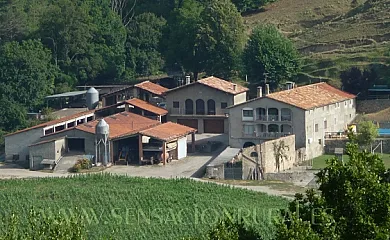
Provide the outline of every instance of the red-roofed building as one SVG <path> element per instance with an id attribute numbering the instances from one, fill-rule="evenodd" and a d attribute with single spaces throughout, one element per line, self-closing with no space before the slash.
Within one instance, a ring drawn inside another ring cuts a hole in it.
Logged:
<path id="1" fill-rule="evenodd" d="M 228 133 L 228 122 L 226 114 L 226 107 L 245 102 L 247 99 L 247 88 L 237 84 L 215 77 L 208 77 L 189 84 L 185 85 L 166 91 L 166 103 L 169 113 L 168 120 L 175 122 L 197 129 L 199 133 Z"/>
<path id="2" fill-rule="evenodd" d="M 355 96 L 351 94 L 344 92 L 326 83 L 313 84 L 273 93 L 265 93 L 259 92 L 257 98 L 229 107 L 229 124 L 231 127 L 229 133 L 229 143 L 231 147 L 245 147 L 284 136 L 293 134 L 295 135 L 296 149 L 303 149 L 306 155 L 306 159 L 311 159 L 323 154 L 324 144 L 324 140 L 329 134 L 346 131 L 347 125 L 352 122 L 356 115 L 355 100 Z"/>

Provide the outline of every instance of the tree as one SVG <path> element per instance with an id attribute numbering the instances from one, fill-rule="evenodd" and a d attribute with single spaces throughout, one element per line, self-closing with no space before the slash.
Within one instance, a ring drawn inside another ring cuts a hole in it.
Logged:
<path id="1" fill-rule="evenodd" d="M 147 76 L 157 74 L 162 69 L 164 62 L 162 57 L 159 51 L 160 43 L 162 36 L 162 31 L 167 21 L 161 17 L 158 17 L 152 13 L 144 13 L 135 17 L 128 27 L 128 37 L 126 46 L 127 54 L 127 67 L 139 76 Z"/>
<path id="2" fill-rule="evenodd" d="M 290 234 L 304 232 L 314 232 L 316 237 L 310 239 L 354 239 L 358 240 L 369 239 L 389 239 L 390 235 L 390 185 L 387 177 L 388 173 L 385 169 L 383 161 L 377 155 L 369 153 L 366 151 L 360 151 L 355 139 L 351 138 L 351 142 L 347 144 L 346 152 L 349 157 L 349 161 L 344 163 L 335 158 L 328 160 L 328 166 L 322 170 L 317 174 L 318 179 L 320 194 L 316 194 L 313 190 L 306 193 L 306 198 L 302 195 L 296 195 L 295 201 L 291 204 L 289 209 L 292 217 L 286 217 L 279 223 L 278 228 L 279 235 L 277 239 L 287 239 L 286 230 L 289 229 Z M 293 226 L 297 225 L 299 220 L 305 222 L 305 224 L 294 230 Z"/>
<path id="3" fill-rule="evenodd" d="M 358 129 L 357 142 L 360 146 L 364 146 L 366 147 L 372 144 L 379 134 L 378 132 L 378 128 L 375 124 L 370 121 L 365 121 L 360 123 L 359 122 Z"/>
<path id="4" fill-rule="evenodd" d="M 209 75 L 217 75 L 221 77 L 227 77 L 233 74 L 235 70 L 238 70 L 245 37 L 242 18 L 233 4 L 228 0 L 210 0 L 203 4 L 194 0 L 184 0 L 181 8 L 176 9 L 170 22 L 172 23 L 167 34 L 168 41 L 166 47 L 165 55 L 169 64 L 173 65 L 177 63 L 183 66 L 185 70 L 192 72 L 196 80 L 199 73 L 205 72 Z"/>
<path id="5" fill-rule="evenodd" d="M 9 132 L 25 127 L 27 123 L 26 118 L 27 113 L 24 107 L 19 104 L 12 101 L 11 101 L 4 96 L 0 98 L 0 129 L 5 130 L 3 131 Z"/>
<path id="6" fill-rule="evenodd" d="M 40 41 L 36 40 L 27 40 L 20 43 L 16 42 L 9 42 L 0 47 L 0 74 L 1 78 L 0 87 L 0 95 L 5 96 L 9 101 L 22 104 L 26 107 L 29 108 L 37 106 L 41 103 L 44 97 L 51 93 L 53 89 L 54 79 L 58 69 L 51 63 L 51 55 L 49 50 L 43 47 Z"/>
<path id="7" fill-rule="evenodd" d="M 291 41 L 285 37 L 272 25 L 263 25 L 255 28 L 251 34 L 248 42 L 244 51 L 243 58 L 244 65 L 250 82 L 253 83 L 258 83 L 266 78 L 266 80 L 276 85 L 286 80 L 293 78 L 299 72 L 301 64 L 299 53 Z"/>
<path id="8" fill-rule="evenodd" d="M 363 97 L 367 96 L 368 92 L 368 89 L 373 86 L 374 83 L 378 81 L 378 76 L 374 68 L 369 69 L 361 70 L 357 67 L 353 67 L 349 69 L 342 72 L 341 72 L 340 76 L 342 84 L 342 88 L 343 90 Z"/>
<path id="9" fill-rule="evenodd" d="M 274 2 L 274 0 L 232 0 L 233 3 L 237 8 L 239 12 L 246 12 L 252 10 L 258 9 L 262 7 L 271 2 Z"/>

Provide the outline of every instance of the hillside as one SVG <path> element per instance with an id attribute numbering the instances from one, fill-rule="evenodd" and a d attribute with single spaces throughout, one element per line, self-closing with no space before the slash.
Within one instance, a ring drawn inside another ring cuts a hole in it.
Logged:
<path id="1" fill-rule="evenodd" d="M 355 1 L 347 0 L 330 0 L 326 1 L 312 0 L 280 0 L 264 8 L 265 11 L 245 16 L 245 22 L 249 31 L 255 25 L 261 23 L 273 23 L 295 43 L 303 56 L 304 66 L 299 81 L 303 82 L 323 80 L 329 80 L 339 86 L 339 76 L 341 71 L 352 66 L 363 66 L 375 65 L 381 75 L 385 76 L 389 74 L 390 55 L 390 42 L 390 0 L 370 0 L 366 1 L 360 0 Z"/>
<path id="2" fill-rule="evenodd" d="M 88 239 L 181 239 L 185 237 L 200 237 L 215 224 L 219 217 L 223 216 L 225 210 L 229 210 L 234 218 L 239 214 L 247 218 L 265 239 L 270 239 L 273 234 L 271 218 L 277 214 L 277 210 L 287 206 L 287 200 L 251 191 L 221 186 L 211 183 L 202 183 L 187 179 L 174 179 L 168 180 L 160 179 L 131 178 L 123 176 L 115 176 L 96 174 L 88 176 L 81 176 L 70 178 L 55 178 L 0 181 L 0 200 L 4 206 L 2 210 L 1 218 L 12 212 L 16 213 L 22 221 L 27 221 L 28 211 L 33 207 L 47 216 L 53 213 L 61 212 L 67 216 L 78 211 L 85 217 L 88 233 Z M 23 232 L 23 225 L 18 231 Z"/>

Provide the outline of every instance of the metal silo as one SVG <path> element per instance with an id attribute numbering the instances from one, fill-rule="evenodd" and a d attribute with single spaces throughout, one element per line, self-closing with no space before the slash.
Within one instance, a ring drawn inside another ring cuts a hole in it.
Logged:
<path id="1" fill-rule="evenodd" d="M 96 126 L 95 133 L 96 133 L 95 146 L 96 157 L 95 158 L 95 164 L 102 163 L 106 167 L 109 161 L 110 152 L 109 141 L 108 142 L 109 136 L 109 126 L 105 120 L 101 119 Z"/>
<path id="2" fill-rule="evenodd" d="M 94 88 L 92 87 L 87 91 L 86 96 L 86 103 L 89 110 L 95 109 L 98 105 L 99 101 L 99 92 Z"/>

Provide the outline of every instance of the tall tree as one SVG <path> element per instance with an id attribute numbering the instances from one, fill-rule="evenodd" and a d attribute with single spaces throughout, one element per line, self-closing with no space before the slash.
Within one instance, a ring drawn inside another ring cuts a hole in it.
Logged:
<path id="1" fill-rule="evenodd" d="M 11 101 L 20 103 L 27 107 L 34 107 L 40 104 L 46 95 L 52 92 L 55 76 L 57 73 L 57 69 L 51 62 L 51 55 L 50 50 L 46 49 L 39 40 L 28 40 L 21 43 L 15 42 L 9 42 L 3 45 L 0 49 L 0 95 L 5 96 Z"/>
<path id="2" fill-rule="evenodd" d="M 135 17 L 128 27 L 128 38 L 126 46 L 127 52 L 127 65 L 137 76 L 146 76 L 156 74 L 162 69 L 164 62 L 162 57 L 159 51 L 160 43 L 162 36 L 162 31 L 166 23 L 166 19 L 159 17 L 152 13 L 144 13 Z"/>
<path id="3" fill-rule="evenodd" d="M 250 82 L 254 83 L 258 83 L 266 78 L 268 81 L 277 85 L 283 81 L 293 78 L 298 72 L 301 65 L 299 53 L 291 41 L 284 36 L 272 25 L 263 25 L 255 28 L 252 33 L 244 51 L 243 58 L 246 71 Z"/>
<path id="4" fill-rule="evenodd" d="M 210 0 L 203 4 L 193 0 L 185 0 L 180 8 L 175 11 L 175 23 L 170 26 L 170 31 L 166 55 L 170 64 L 178 63 L 184 67 L 187 71 L 193 72 L 196 80 L 199 72 L 205 72 L 210 75 L 217 75 L 223 77 L 227 77 L 234 73 L 238 68 L 240 60 L 239 57 L 242 51 L 245 39 L 243 23 L 242 18 L 233 4 L 228 0 Z"/>
<path id="5" fill-rule="evenodd" d="M 0 98 L 0 137 L 4 137 L 4 133 L 2 130 L 9 132 L 13 131 L 17 129 L 25 127 L 27 123 L 26 118 L 27 113 L 25 109 L 22 105 L 10 100 L 4 96 Z M 1 143 L 2 140 L 0 138 L 0 148 L 4 142 Z"/>
<path id="6" fill-rule="evenodd" d="M 351 68 L 346 70 L 342 72 L 341 72 L 340 76 L 343 90 L 347 91 L 354 94 L 359 94 L 359 96 L 363 97 L 367 96 L 368 92 L 368 90 L 374 83 L 378 81 L 378 76 L 374 68 L 362 70 L 357 67 L 353 67 Z"/>

